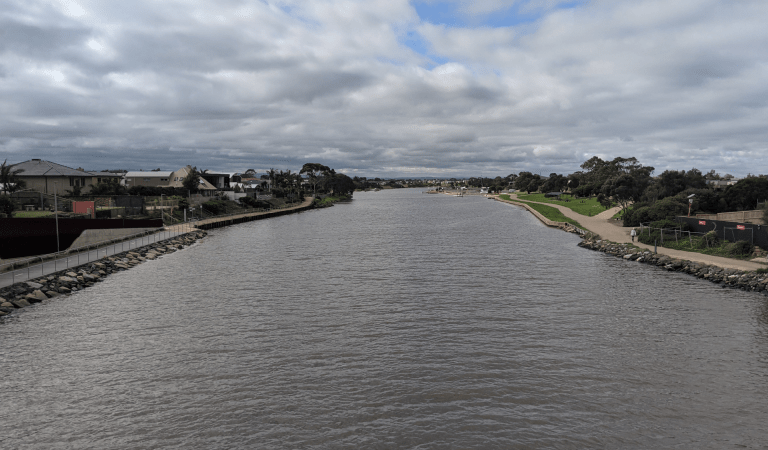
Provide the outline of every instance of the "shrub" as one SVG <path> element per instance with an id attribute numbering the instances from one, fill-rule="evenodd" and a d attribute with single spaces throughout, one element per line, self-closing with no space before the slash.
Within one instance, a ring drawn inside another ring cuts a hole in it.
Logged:
<path id="1" fill-rule="evenodd" d="M 752 248 L 751 244 L 747 241 L 742 240 L 732 243 L 728 244 L 727 249 L 728 253 L 732 255 L 742 256 L 750 254 L 752 252 Z"/>
<path id="2" fill-rule="evenodd" d="M 704 235 L 705 244 L 711 246 L 716 245 L 720 240 L 720 239 L 715 231 L 714 230 L 709 232 Z"/>
<path id="3" fill-rule="evenodd" d="M 663 220 L 658 220 L 651 223 L 650 226 L 653 228 L 670 228 L 674 229 L 677 228 L 681 228 L 681 225 L 673 220 L 667 219 L 661 219 Z"/>
<path id="4" fill-rule="evenodd" d="M 226 211 L 226 207 L 225 202 L 218 200 L 211 200 L 201 204 L 205 211 L 211 214 L 216 215 L 224 214 Z"/>
<path id="5" fill-rule="evenodd" d="M 8 195 L 0 195 L 0 213 L 2 213 L 10 216 L 15 209 L 15 205 L 11 199 Z"/>

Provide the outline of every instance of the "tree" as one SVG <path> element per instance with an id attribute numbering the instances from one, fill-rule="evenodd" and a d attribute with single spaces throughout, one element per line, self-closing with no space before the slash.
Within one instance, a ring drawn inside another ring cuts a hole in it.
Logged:
<path id="1" fill-rule="evenodd" d="M 199 191 L 199 187 L 201 178 L 200 173 L 196 167 L 187 166 L 188 172 L 182 181 L 182 186 L 186 189 L 191 193 L 196 193 Z"/>
<path id="2" fill-rule="evenodd" d="M 273 168 L 270 168 L 267 172 L 268 179 L 270 180 L 270 192 L 272 192 L 276 183 L 278 175 L 278 171 Z"/>
<path id="3" fill-rule="evenodd" d="M 119 180 L 115 178 L 110 179 L 106 178 L 96 184 L 91 186 L 90 195 L 98 196 L 99 195 L 124 195 L 127 190 L 125 186 L 120 185 Z"/>
<path id="4" fill-rule="evenodd" d="M 0 195 L 0 213 L 6 214 L 10 217 L 12 213 L 15 209 L 15 205 L 11 199 L 8 195 Z"/>
<path id="5" fill-rule="evenodd" d="M 651 178 L 650 176 L 654 169 L 652 166 L 643 166 L 634 158 L 617 158 L 610 163 L 614 165 L 616 174 L 605 181 L 601 188 L 601 193 L 606 197 L 611 199 L 622 207 L 623 213 L 631 203 L 639 201 L 642 195 L 650 183 Z"/>
<path id="6" fill-rule="evenodd" d="M 755 177 L 753 178 L 746 178 L 739 181 L 735 184 L 727 187 L 723 195 L 730 211 L 752 210 L 757 208 L 758 201 L 765 201 L 768 197 L 768 179 Z"/>
<path id="7" fill-rule="evenodd" d="M 551 173 L 548 179 L 542 183 L 541 190 L 544 192 L 549 192 L 560 191 L 568 184 L 568 179 L 565 177 L 556 173 Z"/>
<path id="8" fill-rule="evenodd" d="M 305 163 L 299 173 L 302 174 L 306 174 L 308 178 L 310 183 L 313 187 L 313 193 L 316 197 L 316 192 L 317 184 L 319 183 L 321 174 L 329 172 L 330 168 L 321 164 L 317 163 Z"/>
<path id="9" fill-rule="evenodd" d="M 19 179 L 17 176 L 25 170 L 19 169 L 13 170 L 13 166 L 7 165 L 7 158 L 0 166 L 0 183 L 2 183 L 2 192 L 6 193 L 11 193 L 24 188 L 26 185 L 25 181 Z"/>

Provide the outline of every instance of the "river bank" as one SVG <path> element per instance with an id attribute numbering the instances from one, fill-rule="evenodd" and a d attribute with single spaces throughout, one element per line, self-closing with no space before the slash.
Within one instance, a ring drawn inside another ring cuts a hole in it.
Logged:
<path id="1" fill-rule="evenodd" d="M 620 222 L 612 219 L 619 208 L 614 208 L 593 216 L 587 216 L 581 215 L 564 206 L 530 201 L 526 203 L 536 204 L 558 209 L 567 218 L 578 221 L 588 233 L 584 234 L 585 237 L 599 239 L 620 244 L 629 244 L 646 251 L 654 251 L 661 255 L 665 255 L 673 259 L 687 260 L 698 264 L 716 266 L 723 269 L 734 269 L 739 271 L 748 272 L 768 268 L 762 260 L 743 260 L 673 249 L 664 247 L 658 247 L 654 250 L 654 246 L 632 241 L 630 234 L 632 227 L 623 227 Z M 517 204 L 512 196 L 509 200 L 493 198 L 506 203 Z M 551 225 L 539 216 L 535 214 L 542 222 L 550 226 L 561 227 L 556 223 Z M 519 204 L 530 211 L 532 208 Z"/>
<path id="2" fill-rule="evenodd" d="M 584 248 L 605 253 L 625 260 L 657 266 L 669 271 L 675 271 L 685 273 L 727 287 L 758 292 L 768 295 L 768 273 L 761 271 L 747 271 L 730 268 L 724 268 L 716 265 L 675 258 L 663 254 L 659 254 L 625 243 L 617 243 L 599 239 L 590 238 L 581 241 L 578 245 Z"/>
<path id="3" fill-rule="evenodd" d="M 74 267 L 19 283 L 0 289 L 0 317 L 7 316 L 15 311 L 49 299 L 79 291 L 106 279 L 110 275 L 114 273 L 127 270 L 146 261 L 156 259 L 164 255 L 175 252 L 193 244 L 207 235 L 206 231 L 196 230 L 186 234 L 135 249 L 127 251 Z"/>

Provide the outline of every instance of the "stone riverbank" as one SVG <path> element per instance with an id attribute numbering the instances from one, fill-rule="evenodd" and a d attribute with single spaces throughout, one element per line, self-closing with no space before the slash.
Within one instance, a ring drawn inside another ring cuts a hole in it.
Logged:
<path id="1" fill-rule="evenodd" d="M 600 251 L 610 255 L 630 261 L 657 266 L 669 271 L 675 271 L 684 273 L 719 284 L 723 287 L 727 287 L 750 291 L 756 291 L 768 296 L 768 274 L 722 267 L 670 257 L 666 255 L 656 254 L 650 251 L 638 248 L 626 243 L 617 243 L 604 240 L 586 238 L 577 245 L 591 250 Z"/>
<path id="2" fill-rule="evenodd" d="M 112 273 L 127 270 L 145 261 L 155 259 L 163 255 L 172 253 L 192 244 L 206 236 L 207 232 L 200 230 L 197 230 L 142 247 L 134 249 L 61 271 L 24 282 L 19 283 L 0 289 L 0 317 L 6 316 L 17 310 L 58 296 L 65 295 L 87 288 L 103 280 Z"/>

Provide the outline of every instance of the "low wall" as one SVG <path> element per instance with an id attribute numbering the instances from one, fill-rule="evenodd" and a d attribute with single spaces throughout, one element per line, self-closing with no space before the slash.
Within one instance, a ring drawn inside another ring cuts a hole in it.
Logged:
<path id="1" fill-rule="evenodd" d="M 314 205 L 311 203 L 302 207 L 289 208 L 264 212 L 250 213 L 210 219 L 205 219 L 194 223 L 195 228 L 206 230 L 235 224 L 281 216 L 304 211 L 314 208 Z"/>
<path id="2" fill-rule="evenodd" d="M 752 210 L 748 211 L 741 211 L 711 214 L 697 214 L 695 218 L 699 219 L 714 220 L 747 223 L 763 224 L 763 219 L 764 211 L 760 210 Z"/>
<path id="3" fill-rule="evenodd" d="M 101 242 L 110 240 L 123 238 L 134 234 L 156 230 L 156 228 L 130 228 L 126 229 L 116 229 L 84 230 L 81 234 L 68 248 L 76 248 L 88 245 L 92 245 Z"/>
<path id="4" fill-rule="evenodd" d="M 524 203 L 520 203 L 513 200 L 506 200 L 496 197 L 489 197 L 495 200 L 523 207 L 529 211 L 543 223 L 548 226 L 553 227 L 564 229 L 572 228 L 575 233 L 584 234 L 586 231 L 579 228 L 567 222 L 559 222 L 553 221 L 547 218 L 533 208 L 529 205 Z"/>

